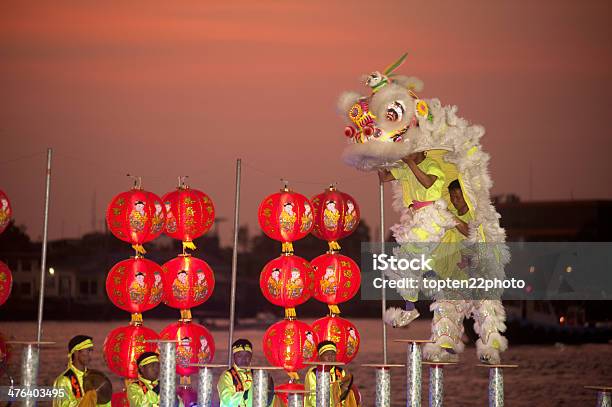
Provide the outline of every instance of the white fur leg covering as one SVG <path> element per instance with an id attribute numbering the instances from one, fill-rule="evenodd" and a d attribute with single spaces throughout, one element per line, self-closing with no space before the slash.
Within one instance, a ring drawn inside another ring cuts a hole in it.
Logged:
<path id="1" fill-rule="evenodd" d="M 383 318 L 385 323 L 394 327 L 406 327 L 419 316 L 419 312 L 415 309 L 409 310 L 404 310 L 400 308 L 392 307 L 386 310 Z"/>
<path id="2" fill-rule="evenodd" d="M 453 361 L 457 359 L 456 354 L 463 352 L 464 348 L 462 337 L 464 331 L 463 326 L 463 321 L 465 313 L 470 304 L 462 300 L 439 300 L 431 304 L 430 308 L 434 313 L 432 324 L 432 333 L 431 340 L 436 341 L 424 347 L 423 353 L 426 360 L 433 361 Z"/>
<path id="3" fill-rule="evenodd" d="M 501 361 L 500 353 L 506 350 L 508 346 L 507 339 L 500 334 L 506 330 L 505 319 L 505 311 L 500 300 L 480 300 L 473 303 L 474 330 L 480 336 L 476 343 L 478 357 L 484 362 L 496 364 Z"/>

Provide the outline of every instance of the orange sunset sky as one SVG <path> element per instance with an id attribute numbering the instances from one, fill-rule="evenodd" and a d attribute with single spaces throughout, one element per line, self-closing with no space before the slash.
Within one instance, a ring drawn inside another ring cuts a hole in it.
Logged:
<path id="1" fill-rule="evenodd" d="M 260 200 L 280 187 L 281 176 L 290 180 L 292 188 L 308 196 L 321 192 L 328 182 L 339 181 L 339 188 L 355 196 L 369 225 L 377 225 L 377 177 L 345 166 L 339 158 L 346 142 L 342 132 L 345 124 L 335 109 L 337 96 L 344 90 L 365 91 L 360 75 L 382 69 L 406 51 L 410 55 L 398 73 L 417 76 L 426 82 L 422 97 L 439 97 L 444 104 L 456 104 L 462 116 L 487 128 L 483 146 L 492 156 L 490 168 L 495 184 L 493 194 L 515 193 L 525 200 L 612 198 L 611 124 L 612 49 L 609 1 L 407 1 L 284 1 L 268 0 L 225 2 L 195 1 L 57 1 L 4 1 L 0 2 L 0 188 L 11 197 L 16 224 L 24 224 L 34 240 L 41 235 L 44 185 L 45 148 L 54 148 L 50 238 L 76 237 L 102 225 L 106 205 L 114 195 L 132 186 L 125 173 L 142 175 L 145 188 L 161 195 L 175 187 L 177 175 L 190 175 L 189 183 L 213 197 L 219 217 L 232 218 L 235 158 L 244 161 L 241 220 L 257 232 L 256 213 Z M 231 221 L 219 225 L 225 243 L 229 242 Z M 396 219 L 388 205 L 389 223 Z"/>

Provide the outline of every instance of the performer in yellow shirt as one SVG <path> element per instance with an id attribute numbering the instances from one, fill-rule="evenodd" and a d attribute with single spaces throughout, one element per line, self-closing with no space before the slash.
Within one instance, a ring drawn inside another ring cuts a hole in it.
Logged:
<path id="1" fill-rule="evenodd" d="M 130 407 L 159 407 L 159 374 L 160 368 L 159 355 L 154 352 L 143 352 L 136 361 L 138 368 L 138 379 L 129 384 L 127 388 L 127 396 Z"/>
<path id="2" fill-rule="evenodd" d="M 59 376 L 55 380 L 53 386 L 64 390 L 66 397 L 54 399 L 53 403 L 53 407 L 78 407 L 84 395 L 83 384 L 83 377 L 91 360 L 94 345 L 91 336 L 79 335 L 72 338 L 68 343 L 69 359 L 67 369 Z M 111 402 L 102 405 L 110 407 Z"/>
<path id="3" fill-rule="evenodd" d="M 358 396 L 356 390 L 353 386 L 353 376 L 344 369 L 334 366 L 330 368 L 331 383 L 330 394 L 330 407 L 357 407 L 360 405 L 357 400 Z M 305 382 L 305 390 L 310 392 L 305 398 L 305 407 L 316 407 L 316 366 L 309 369 L 306 375 Z M 321 341 L 317 347 L 319 361 L 326 362 L 336 362 L 337 348 L 335 343 L 331 341 Z"/>
<path id="4" fill-rule="evenodd" d="M 220 403 L 220 407 L 252 407 L 253 401 L 253 392 L 251 388 L 253 383 L 252 371 L 249 367 L 252 359 L 252 346 L 251 342 L 245 339 L 238 339 L 232 345 L 233 363 L 232 367 L 224 372 L 221 376 L 217 385 Z M 271 376 L 268 385 L 268 398 L 270 406 L 275 406 L 274 390 L 274 386 Z"/>

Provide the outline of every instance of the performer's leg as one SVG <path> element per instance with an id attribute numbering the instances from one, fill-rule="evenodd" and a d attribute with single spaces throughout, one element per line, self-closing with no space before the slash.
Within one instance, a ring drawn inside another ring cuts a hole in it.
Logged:
<path id="1" fill-rule="evenodd" d="M 423 350 L 423 355 L 426 360 L 439 362 L 448 361 L 458 361 L 458 354 L 464 350 L 464 345 L 462 341 L 462 337 L 464 332 L 463 323 L 465 312 L 469 309 L 470 305 L 468 301 L 460 300 L 437 300 L 432 304 L 430 308 L 434 313 L 432 324 L 432 333 L 431 340 L 435 341 L 434 343 L 426 344 Z"/>
<path id="2" fill-rule="evenodd" d="M 505 311 L 500 300 L 482 300 L 478 301 L 474 301 L 473 316 L 475 321 L 474 326 L 475 332 L 480 336 L 476 343 L 478 356 L 480 360 L 487 363 L 496 364 L 500 363 L 500 353 L 506 350 L 508 345 L 507 339 L 500 334 L 506 330 L 505 319 Z"/>

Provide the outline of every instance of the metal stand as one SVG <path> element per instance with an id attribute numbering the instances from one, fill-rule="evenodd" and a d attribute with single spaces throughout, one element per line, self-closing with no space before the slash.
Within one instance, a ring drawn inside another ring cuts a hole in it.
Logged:
<path id="1" fill-rule="evenodd" d="M 6 344 L 25 345 L 22 351 L 21 362 L 21 384 L 26 390 L 37 387 L 37 380 L 39 364 L 39 345 L 50 345 L 55 343 L 53 342 L 27 341 L 7 341 Z M 37 405 L 36 399 L 28 397 L 22 401 L 21 405 L 25 407 L 32 407 Z"/>
<path id="2" fill-rule="evenodd" d="M 504 407 L 504 385 L 502 369 L 505 368 L 517 368 L 519 365 L 498 365 L 480 364 L 476 366 L 489 368 L 489 383 L 488 387 L 489 407 Z"/>
<path id="3" fill-rule="evenodd" d="M 282 370 L 282 367 L 256 366 L 251 367 L 253 374 L 253 382 L 252 386 L 253 396 L 253 407 L 268 407 L 269 403 L 268 396 L 268 383 L 269 379 L 268 370 Z"/>
<path id="4" fill-rule="evenodd" d="M 288 396 L 288 402 L 287 407 L 304 407 L 304 397 L 306 394 L 310 394 L 310 392 L 305 390 L 299 390 L 284 389 L 280 390 L 276 390 L 276 393 L 287 394 Z"/>
<path id="5" fill-rule="evenodd" d="M 422 393 L 422 353 L 420 344 L 425 343 L 434 343 L 430 340 L 395 340 L 395 342 L 408 343 L 407 368 L 407 407 L 421 407 Z"/>
<path id="6" fill-rule="evenodd" d="M 159 407 L 175 407 L 176 403 L 176 348 L 177 340 L 159 340 L 160 358 L 160 400 Z"/>
<path id="7" fill-rule="evenodd" d="M 337 362 L 306 362 L 305 365 L 313 365 L 317 366 L 316 373 L 316 407 L 329 407 L 331 394 L 331 378 L 329 369 L 333 366 L 343 366 L 345 363 Z"/>
<path id="8" fill-rule="evenodd" d="M 391 391 L 390 368 L 405 367 L 405 365 L 397 364 L 363 364 L 362 367 L 369 367 L 376 368 L 376 390 L 375 407 L 391 407 Z"/>
<path id="9" fill-rule="evenodd" d="M 198 373 L 198 384 L 197 389 L 198 407 L 212 407 L 213 382 L 213 372 L 212 372 L 214 368 L 227 368 L 227 365 L 213 364 L 192 364 L 189 366 L 199 368 Z"/>
<path id="10" fill-rule="evenodd" d="M 586 389 L 595 390 L 597 391 L 597 402 L 596 407 L 612 407 L 612 386 L 585 386 Z"/>
<path id="11" fill-rule="evenodd" d="M 457 364 L 453 362 L 423 362 L 424 365 L 429 365 L 429 371 L 430 375 L 429 384 L 429 407 L 443 407 L 444 391 L 444 381 L 443 370 L 444 366 Z"/>

